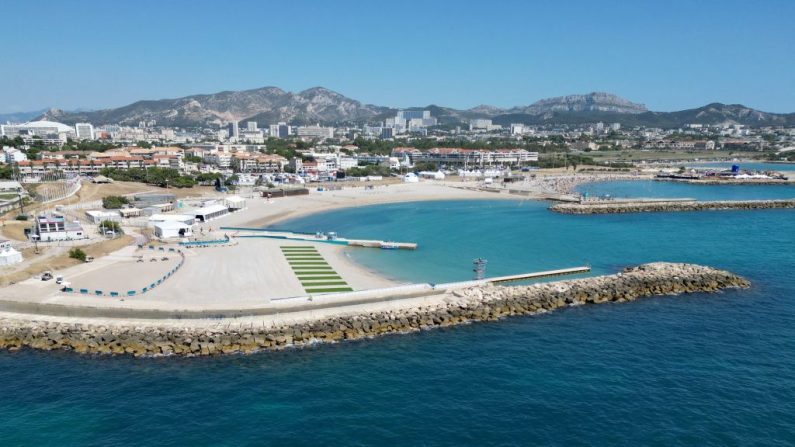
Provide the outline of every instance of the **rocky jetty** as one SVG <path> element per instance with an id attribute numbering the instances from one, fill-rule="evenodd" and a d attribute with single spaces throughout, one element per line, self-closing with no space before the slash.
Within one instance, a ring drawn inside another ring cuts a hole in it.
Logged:
<path id="1" fill-rule="evenodd" d="M 698 201 L 692 200 L 686 201 L 664 200 L 642 201 L 600 201 L 577 203 L 561 203 L 553 205 L 549 209 L 553 211 L 565 214 L 607 214 L 651 212 L 701 211 L 714 210 L 737 210 L 770 209 L 795 208 L 795 199 L 784 199 L 782 200 L 755 200 L 733 201 Z"/>
<path id="2" fill-rule="evenodd" d="M 278 326 L 257 325 L 230 319 L 208 325 L 206 320 L 137 323 L 104 319 L 98 325 L 86 320 L 79 323 L 42 317 L 7 314 L 0 319 L 0 348 L 15 350 L 25 347 L 44 350 L 71 350 L 79 353 L 102 354 L 127 354 L 137 356 L 196 356 L 254 352 L 304 346 L 316 343 L 367 338 L 385 334 L 411 332 L 477 321 L 490 321 L 510 316 L 541 314 L 570 306 L 631 301 L 645 296 L 717 291 L 722 289 L 750 287 L 748 281 L 730 272 L 692 264 L 652 263 L 626 269 L 618 274 L 525 286 L 505 287 L 490 285 L 453 290 L 434 298 L 433 305 L 406 305 L 376 312 L 355 312 L 341 307 L 334 317 L 307 319 L 303 323 Z"/>

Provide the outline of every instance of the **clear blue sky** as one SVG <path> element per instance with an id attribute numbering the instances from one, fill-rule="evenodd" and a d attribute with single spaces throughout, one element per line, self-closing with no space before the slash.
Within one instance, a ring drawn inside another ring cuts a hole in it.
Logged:
<path id="1" fill-rule="evenodd" d="M 0 112 L 28 111 L 52 106 L 70 109 L 118 107 L 140 99 L 155 99 L 274 85 L 293 92 L 320 85 L 367 103 L 402 107 L 433 104 L 464 108 L 482 104 L 505 106 L 528 104 L 545 97 L 594 91 L 612 92 L 661 112 L 696 107 L 710 102 L 739 103 L 771 112 L 795 112 L 795 1 L 515 1 L 357 1 L 353 0 L 225 1 L 179 0 L 139 1 L 3 1 L 2 66 L 0 73 Z"/>

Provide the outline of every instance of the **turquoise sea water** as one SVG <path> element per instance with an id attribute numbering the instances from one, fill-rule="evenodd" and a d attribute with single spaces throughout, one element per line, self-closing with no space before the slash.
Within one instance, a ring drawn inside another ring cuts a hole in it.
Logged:
<path id="1" fill-rule="evenodd" d="M 540 316 L 514 318 L 407 335 L 247 356 L 187 359 L 148 359 L 85 357 L 68 353 L 0 352 L 0 445 L 412 445 L 435 446 L 462 445 L 671 445 L 675 446 L 795 445 L 795 211 L 779 210 L 589 216 L 568 216 L 551 213 L 539 202 L 450 201 L 400 204 L 342 210 L 287 223 L 296 230 L 331 230 L 350 237 L 375 237 L 419 242 L 419 251 L 348 250 L 350 255 L 370 268 L 404 280 L 436 282 L 470 278 L 472 257 L 486 256 L 490 275 L 591 263 L 595 274 L 615 271 L 626 265 L 660 260 L 704 263 L 732 270 L 754 281 L 751 290 L 644 299 L 633 303 L 578 307 Z"/>

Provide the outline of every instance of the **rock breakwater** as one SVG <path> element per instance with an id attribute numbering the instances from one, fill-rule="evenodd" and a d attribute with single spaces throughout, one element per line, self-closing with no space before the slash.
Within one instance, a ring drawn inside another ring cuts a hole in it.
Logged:
<path id="1" fill-rule="evenodd" d="M 0 318 L 0 348 L 15 350 L 25 347 L 44 350 L 71 350 L 79 353 L 102 354 L 128 354 L 136 356 L 159 356 L 170 355 L 195 356 L 253 352 L 298 347 L 315 343 L 367 338 L 385 334 L 411 332 L 477 321 L 488 321 L 516 315 L 530 315 L 548 312 L 570 306 L 631 301 L 645 296 L 717 291 L 726 288 L 744 288 L 750 285 L 748 281 L 730 272 L 693 264 L 652 263 L 626 269 L 622 272 L 612 275 L 514 287 L 484 286 L 457 289 L 435 297 L 432 305 L 400 307 L 371 312 L 353 312 L 342 307 L 334 317 L 307 319 L 299 324 L 268 325 L 244 324 L 231 319 L 208 326 L 206 320 L 187 320 L 172 324 L 143 324 L 105 319 L 93 324 L 88 318 L 80 323 L 9 314 Z"/>
<path id="2" fill-rule="evenodd" d="M 575 203 L 560 203 L 552 206 L 548 209 L 556 212 L 566 214 L 608 214 L 650 212 L 704 211 L 711 210 L 737 210 L 770 209 L 795 208 L 795 199 L 783 199 L 781 200 L 756 200 L 734 201 L 666 201 L 662 200 L 646 201 L 610 201 Z"/>

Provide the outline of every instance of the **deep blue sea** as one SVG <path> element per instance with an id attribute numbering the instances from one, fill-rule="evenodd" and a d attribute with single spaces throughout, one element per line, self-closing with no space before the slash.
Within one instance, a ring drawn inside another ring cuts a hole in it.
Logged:
<path id="1" fill-rule="evenodd" d="M 631 303 L 579 307 L 548 314 L 282 352 L 233 357 L 148 359 L 87 357 L 64 352 L 0 352 L 0 445 L 337 445 L 390 446 L 524 445 L 792 446 L 795 439 L 795 210 L 777 210 L 587 216 L 554 215 L 544 203 L 529 201 L 447 201 L 354 208 L 309 217 L 285 224 L 293 229 L 335 231 L 346 237 L 372 237 L 420 243 L 417 252 L 349 249 L 349 256 L 375 270 L 401 280 L 438 282 L 471 278 L 472 258 L 487 257 L 489 276 L 590 263 L 596 274 L 614 272 L 627 265 L 658 260 L 696 262 L 729 269 L 751 279 L 751 290 L 644 299 Z"/>

